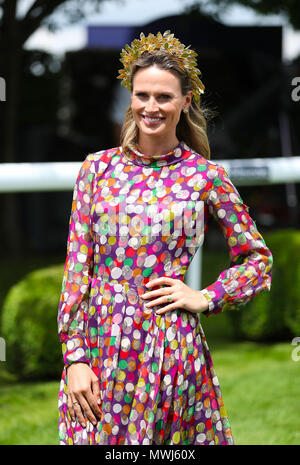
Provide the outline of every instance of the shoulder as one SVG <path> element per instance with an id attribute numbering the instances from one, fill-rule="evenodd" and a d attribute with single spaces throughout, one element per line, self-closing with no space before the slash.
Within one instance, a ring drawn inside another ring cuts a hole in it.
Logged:
<path id="1" fill-rule="evenodd" d="M 120 154 L 120 147 L 113 147 L 115 148 L 111 148 L 91 153 L 89 153 L 84 160 L 90 163 L 108 163 L 114 155 Z"/>
<path id="2" fill-rule="evenodd" d="M 196 152 L 184 143 L 183 147 L 185 151 L 189 152 L 190 155 L 188 159 L 192 158 L 194 159 L 197 171 L 203 177 L 207 177 L 210 179 L 217 177 L 228 177 L 228 174 L 225 169 L 221 164 L 214 161 L 206 158 L 200 154 Z"/>
<path id="3" fill-rule="evenodd" d="M 89 153 L 85 158 L 82 163 L 81 168 L 81 172 L 97 174 L 101 174 L 106 168 L 109 164 L 113 156 L 120 154 L 120 147 L 111 148 L 95 152 Z"/>

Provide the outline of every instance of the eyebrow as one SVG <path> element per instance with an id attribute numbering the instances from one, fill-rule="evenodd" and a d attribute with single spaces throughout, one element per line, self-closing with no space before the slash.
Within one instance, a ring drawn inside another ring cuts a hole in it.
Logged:
<path id="1" fill-rule="evenodd" d="M 154 95 L 164 95 L 173 96 L 174 94 L 172 92 L 168 91 L 158 91 L 160 92 L 155 92 Z M 141 89 L 137 89 L 139 90 L 134 90 L 134 94 L 143 93 L 148 94 L 149 92 L 145 90 Z"/>

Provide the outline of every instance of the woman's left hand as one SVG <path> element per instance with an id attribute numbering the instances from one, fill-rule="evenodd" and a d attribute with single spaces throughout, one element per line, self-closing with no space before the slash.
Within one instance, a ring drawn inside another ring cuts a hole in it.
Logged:
<path id="1" fill-rule="evenodd" d="M 144 305 L 148 308 L 156 305 L 167 304 L 162 308 L 157 310 L 156 314 L 162 314 L 172 310 L 180 308 L 180 309 L 189 311 L 193 313 L 200 313 L 208 309 L 208 302 L 204 295 L 199 291 L 194 290 L 180 280 L 167 277 L 160 277 L 150 281 L 145 285 L 148 289 L 154 286 L 167 285 L 167 287 L 163 287 L 141 295 L 143 299 L 155 298 Z M 172 301 L 168 300 L 168 296 L 172 296 Z"/>

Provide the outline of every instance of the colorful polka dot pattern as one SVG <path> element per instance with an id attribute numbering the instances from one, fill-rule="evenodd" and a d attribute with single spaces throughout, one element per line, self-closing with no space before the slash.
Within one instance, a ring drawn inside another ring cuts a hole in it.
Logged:
<path id="1" fill-rule="evenodd" d="M 134 149 L 126 155 L 118 148 L 88 155 L 81 167 L 74 189 L 67 247 L 67 253 L 58 312 L 58 329 L 63 351 L 64 362 L 59 395 L 59 439 L 61 444 L 123 445 L 132 444 L 165 444 L 169 445 L 234 444 L 231 428 L 223 402 L 221 390 L 198 314 L 177 309 L 159 316 L 154 313 L 158 306 L 147 309 L 140 295 L 147 291 L 145 284 L 156 277 L 165 276 L 182 280 L 212 217 L 217 220 L 226 238 L 231 258 L 231 267 L 222 273 L 214 284 L 202 290 L 209 302 L 208 316 L 227 308 L 238 308 L 259 293 L 270 288 L 272 257 L 240 197 L 223 167 L 196 154 L 181 142 L 172 153 L 150 159 Z M 86 429 L 71 420 L 67 405 L 67 380 L 66 367 L 73 362 L 87 362 L 98 378 L 103 396 L 101 407 L 105 417 L 95 426 L 88 421 Z M 176 205 L 185 201 L 185 220 L 176 213 Z M 200 222 L 201 232 L 194 228 L 179 228 L 187 218 L 192 226 Z M 196 207 L 199 200 L 204 206 L 203 212 Z"/>

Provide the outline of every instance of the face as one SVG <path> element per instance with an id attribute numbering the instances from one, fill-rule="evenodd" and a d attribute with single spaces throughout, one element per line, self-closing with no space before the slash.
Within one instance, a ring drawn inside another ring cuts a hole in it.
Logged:
<path id="1" fill-rule="evenodd" d="M 133 86 L 131 100 L 131 106 L 134 119 L 139 130 L 139 139 L 142 137 L 154 137 L 161 140 L 167 141 L 171 144 L 176 143 L 176 127 L 179 121 L 181 113 L 184 107 L 190 105 L 192 97 L 191 90 L 185 97 L 182 93 L 180 81 L 178 77 L 173 73 L 155 66 L 151 66 L 137 71 L 133 80 Z"/>

